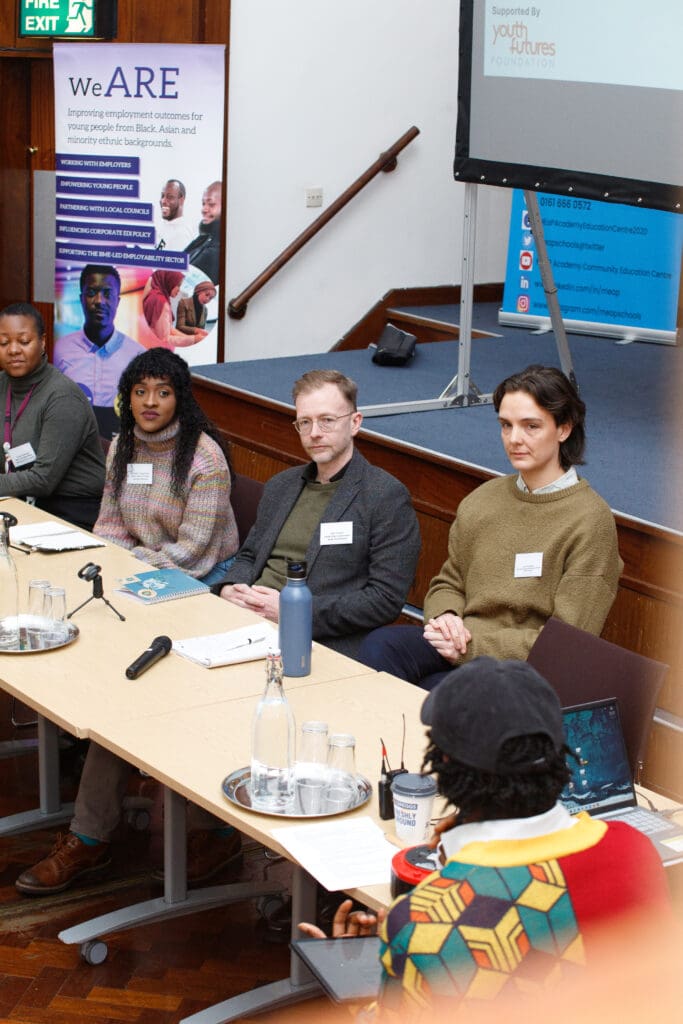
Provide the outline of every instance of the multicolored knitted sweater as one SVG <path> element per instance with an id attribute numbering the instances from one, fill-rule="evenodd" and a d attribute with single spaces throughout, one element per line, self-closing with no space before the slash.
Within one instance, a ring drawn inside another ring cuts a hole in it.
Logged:
<path id="1" fill-rule="evenodd" d="M 118 440 L 112 441 L 107 462 L 107 477 L 99 516 L 93 533 L 128 549 L 137 557 L 159 568 L 178 568 L 196 578 L 204 577 L 219 562 L 232 556 L 238 548 L 238 533 L 230 501 L 230 476 L 225 457 L 218 444 L 205 433 L 200 435 L 182 496 L 174 494 L 171 487 L 173 455 L 179 425 L 177 421 L 157 433 L 148 433 L 135 426 L 135 445 L 133 463 L 152 465 L 152 484 L 124 482 L 117 499 L 113 493 L 111 467 Z"/>
<path id="2" fill-rule="evenodd" d="M 379 1016 L 381 1020 L 433 1021 L 439 1009 L 452 1013 L 461 1000 L 487 1000 L 502 994 L 531 994 L 560 981 L 589 962 L 602 929 L 598 927 L 623 915 L 645 912 L 651 920 L 659 913 L 670 923 L 672 916 L 667 886 L 659 855 L 648 838 L 620 821 L 607 823 L 582 814 L 573 827 L 535 838 L 469 843 L 409 893 L 394 902 L 381 929 L 383 977 Z"/>

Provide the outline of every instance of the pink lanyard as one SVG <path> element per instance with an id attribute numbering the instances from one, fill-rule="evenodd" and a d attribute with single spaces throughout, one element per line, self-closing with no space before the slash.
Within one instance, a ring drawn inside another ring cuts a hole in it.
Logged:
<path id="1" fill-rule="evenodd" d="M 11 419 L 11 411 L 12 395 L 11 388 L 8 386 L 4 422 L 4 443 L 11 446 L 12 442 L 12 432 L 28 404 L 33 392 L 35 385 L 31 388 L 20 405 L 13 423 Z"/>

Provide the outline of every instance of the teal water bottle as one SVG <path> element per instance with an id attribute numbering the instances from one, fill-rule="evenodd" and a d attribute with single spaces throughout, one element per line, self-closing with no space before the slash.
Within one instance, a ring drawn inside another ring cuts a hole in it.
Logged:
<path id="1" fill-rule="evenodd" d="M 312 595 L 306 581 L 307 571 L 306 562 L 287 559 L 287 582 L 280 594 L 279 607 L 279 640 L 285 676 L 299 677 L 309 675 L 311 670 L 312 628 Z"/>

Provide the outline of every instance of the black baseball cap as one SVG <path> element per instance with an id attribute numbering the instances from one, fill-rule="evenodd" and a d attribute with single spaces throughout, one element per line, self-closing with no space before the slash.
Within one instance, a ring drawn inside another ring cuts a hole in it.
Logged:
<path id="1" fill-rule="evenodd" d="M 432 740 L 449 757 L 461 763 L 480 770 L 495 773 L 502 744 L 510 738 L 536 734 L 546 734 L 559 754 L 565 742 L 561 705 L 557 695 L 548 682 L 528 663 L 514 660 L 501 660 L 482 655 L 452 671 L 429 693 L 422 706 L 421 721 L 430 727 Z M 543 763 L 515 766 L 515 773 L 536 773 L 543 768 Z"/>

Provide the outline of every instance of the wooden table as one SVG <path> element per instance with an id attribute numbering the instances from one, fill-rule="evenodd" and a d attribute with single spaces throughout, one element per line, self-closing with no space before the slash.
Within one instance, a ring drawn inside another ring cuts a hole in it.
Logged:
<path id="1" fill-rule="evenodd" d="M 123 624 L 102 601 L 92 601 L 76 615 L 81 635 L 71 647 L 29 656 L 0 656 L 0 686 L 37 709 L 42 736 L 51 730 L 56 751 L 56 725 L 93 739 L 159 779 L 165 786 L 165 897 L 106 915 L 60 933 L 62 941 L 89 944 L 111 931 L 256 895 L 252 885 L 219 886 L 187 893 L 185 874 L 185 798 L 189 799 L 276 851 L 287 855 L 271 833 L 286 820 L 241 809 L 223 798 L 222 778 L 249 763 L 254 699 L 263 691 L 263 666 L 261 662 L 208 670 L 172 655 L 135 682 L 125 679 L 124 670 L 157 634 L 165 633 L 178 638 L 221 631 L 256 621 L 253 615 L 208 594 L 147 608 L 112 593 L 116 578 L 131 574 L 142 565 L 119 547 L 108 547 L 53 556 L 15 554 L 23 593 L 29 578 L 45 576 L 66 586 L 70 609 L 88 596 L 76 572 L 90 559 L 102 567 L 106 594 L 127 617 Z M 356 768 L 374 784 L 371 802 L 349 814 L 369 815 L 379 822 L 376 795 L 382 736 L 394 766 L 400 761 L 404 713 L 406 722 L 405 761 L 409 770 L 420 770 L 426 735 L 418 716 L 425 692 L 386 674 L 372 672 L 355 662 L 315 644 L 312 676 L 286 680 L 286 689 L 298 723 L 314 717 L 328 722 L 332 731 L 349 731 L 357 737 Z M 186 1024 L 213 1024 L 297 1001 L 320 990 L 301 961 L 293 955 L 288 979 L 239 996 L 187 1018 Z M 315 880 L 295 864 L 292 900 L 292 923 L 315 917 Z M 385 884 L 354 890 L 349 893 L 375 909 L 390 902 L 389 878 Z M 46 517 L 19 502 L 3 504 L 25 522 Z M 47 823 L 41 786 L 41 813 L 32 825 Z M 41 747 L 41 768 L 51 764 L 44 743 Z M 277 887 L 264 886 L 261 893 Z"/>
<path id="2" fill-rule="evenodd" d="M 269 829 L 262 823 L 241 822 L 241 811 L 227 812 L 215 784 L 194 793 L 194 775 L 187 779 L 189 768 L 206 763 L 206 737 L 210 731 L 213 770 L 220 772 L 227 756 L 238 767 L 249 762 L 251 721 L 256 698 L 264 689 L 263 663 L 257 662 L 208 670 L 173 654 L 136 681 L 126 680 L 125 669 L 158 633 L 178 638 L 223 631 L 259 621 L 257 616 L 208 594 L 148 607 L 112 593 L 117 580 L 146 567 L 125 550 L 109 544 L 104 547 L 52 555 L 15 553 L 22 599 L 31 578 L 49 578 L 54 585 L 65 585 L 69 610 L 88 598 L 90 585 L 78 579 L 78 569 L 91 560 L 101 567 L 105 594 L 127 618 L 123 623 L 102 600 L 91 601 L 75 615 L 80 634 L 74 644 L 52 651 L 0 656 L 0 686 L 35 709 L 39 714 L 40 810 L 7 817 L 0 824 L 0 835 L 69 819 L 72 808 L 59 806 L 57 727 L 94 739 L 147 770 L 165 784 L 164 896 L 62 932 L 59 938 L 91 950 L 95 938 L 112 930 L 280 890 L 271 884 L 220 886 L 186 892 L 185 797 L 209 806 L 214 803 L 221 816 L 268 845 Z M 351 659 L 315 643 L 310 677 L 286 678 L 286 688 L 297 711 L 301 694 L 327 689 L 310 703 L 311 715 L 328 719 L 333 687 L 360 676 L 364 679 L 350 707 L 346 699 L 345 729 L 358 731 L 350 717 L 366 721 L 375 674 Z M 255 1006 L 284 1005 L 319 990 L 297 959 L 291 978 L 276 984 L 276 993 L 246 993 L 231 1017 L 206 1011 L 201 1020 L 229 1020 Z M 296 921 L 315 914 L 315 882 L 300 868 L 295 873 L 293 900 Z M 386 741 L 398 755 L 402 724 L 391 701 L 387 701 Z M 2 504 L 24 524 L 51 518 L 21 502 L 12 501 Z M 380 764 L 378 736 L 373 742 L 375 772 Z M 421 703 L 421 695 L 407 684 L 399 683 Z M 172 763 L 165 757 L 175 749 Z"/>
<path id="3" fill-rule="evenodd" d="M 0 655 L 0 686 L 38 712 L 38 728 L 40 808 L 1 819 L 0 835 L 62 822 L 71 818 L 72 806 L 61 807 L 59 793 L 58 728 L 86 739 L 94 727 L 104 727 L 119 719 L 151 717 L 164 710 L 181 710 L 262 693 L 264 686 L 263 662 L 207 670 L 173 654 L 134 682 L 125 678 L 125 670 L 157 635 L 165 634 L 177 639 L 223 631 L 261 621 L 253 613 L 223 601 L 209 593 L 148 607 L 114 591 L 117 581 L 149 567 L 116 544 L 102 547 L 54 554 L 12 552 L 19 576 L 20 603 L 26 602 L 29 579 L 46 578 L 66 589 L 68 610 L 78 607 L 92 592 L 92 585 L 78 578 L 78 571 L 90 560 L 100 566 L 105 595 L 126 618 L 123 623 L 102 600 L 92 600 L 72 618 L 80 633 L 75 643 L 57 650 L 29 654 Z M 329 680 L 366 672 L 364 665 L 315 643 L 312 660 L 312 676 L 287 680 L 288 689 L 309 685 L 312 680 Z M 14 513 L 22 524 L 54 518 L 16 499 L 0 502 L 0 509 Z"/>
<path id="4" fill-rule="evenodd" d="M 182 885 L 184 870 L 183 851 L 179 848 L 185 832 L 176 817 L 183 812 L 177 803 L 185 796 L 284 857 L 289 855 L 271 833 L 294 819 L 259 814 L 237 806 L 224 797 L 220 783 L 233 771 L 250 764 L 251 722 L 256 702 L 253 697 L 162 713 L 152 718 L 119 720 L 91 733 L 92 738 L 161 781 L 165 787 L 165 884 Z M 311 676 L 309 685 L 290 689 L 288 696 L 298 724 L 310 718 L 328 721 L 330 731 L 350 732 L 356 736 L 356 768 L 373 783 L 373 796 L 365 805 L 344 816 L 370 816 L 386 831 L 392 831 L 392 824 L 379 819 L 376 788 L 380 772 L 382 738 L 396 767 L 399 763 L 405 717 L 405 762 L 409 770 L 419 771 L 425 744 L 425 730 L 418 715 L 425 695 L 420 689 L 387 674 L 365 671 L 364 675 L 317 683 Z M 291 954 L 289 978 L 240 995 L 187 1018 L 184 1024 L 211 1024 L 238 1019 L 244 1015 L 284 1006 L 320 992 L 317 984 L 296 954 Z M 154 900 L 108 914 L 60 932 L 60 940 L 85 945 L 110 932 L 159 919 L 167 913 L 164 901 Z M 299 921 L 316 919 L 316 882 L 302 867 L 294 865 L 292 900 L 292 936 Z M 384 884 L 348 890 L 350 894 L 372 908 L 387 906 L 391 899 L 389 877 Z M 231 887 L 237 899 L 251 894 L 242 887 Z M 189 894 L 186 912 L 194 909 L 195 892 Z M 174 898 L 167 890 L 165 899 Z"/>

